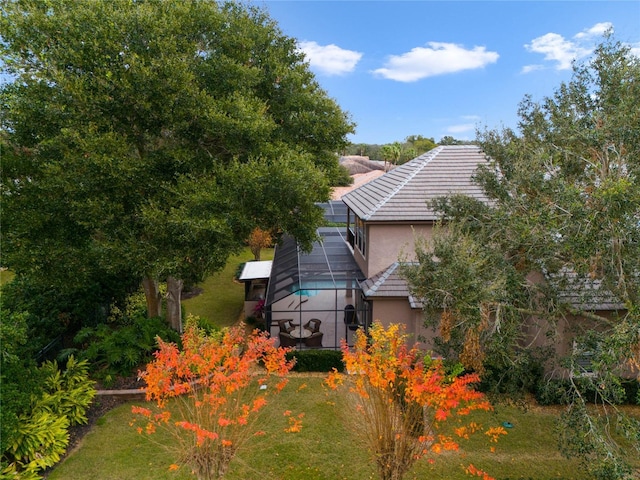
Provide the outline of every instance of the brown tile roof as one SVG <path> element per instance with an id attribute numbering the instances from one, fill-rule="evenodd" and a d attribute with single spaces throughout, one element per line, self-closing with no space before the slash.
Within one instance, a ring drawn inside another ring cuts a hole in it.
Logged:
<path id="1" fill-rule="evenodd" d="M 426 206 L 426 202 L 435 198 L 457 193 L 486 201 L 486 197 L 479 186 L 472 181 L 472 176 L 479 165 L 487 163 L 486 155 L 476 145 L 458 145 L 454 146 L 440 146 L 406 163 L 346 194 L 342 198 L 346 205 L 365 221 L 437 221 L 438 215 Z"/>

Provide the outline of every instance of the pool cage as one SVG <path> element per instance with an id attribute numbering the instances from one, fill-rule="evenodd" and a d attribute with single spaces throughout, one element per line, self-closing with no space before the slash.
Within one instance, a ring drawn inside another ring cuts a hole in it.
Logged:
<path id="1" fill-rule="evenodd" d="M 355 331 L 361 328 L 367 329 L 370 321 L 370 310 L 363 298 L 360 284 L 364 278 L 346 241 L 346 229 L 338 227 L 324 227 L 317 230 L 321 240 L 315 243 L 310 253 L 302 252 L 293 238 L 287 237 L 276 247 L 265 303 L 266 328 L 274 338 L 278 338 L 282 346 L 294 346 L 301 349 L 311 348 L 340 349 L 341 339 L 346 339 L 349 344 L 353 343 Z"/>

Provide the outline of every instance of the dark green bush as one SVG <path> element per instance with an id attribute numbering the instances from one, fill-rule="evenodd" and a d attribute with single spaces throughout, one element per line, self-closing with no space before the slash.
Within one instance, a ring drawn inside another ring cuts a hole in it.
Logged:
<path id="1" fill-rule="evenodd" d="M 570 399 L 570 381 L 563 379 L 541 379 L 535 391 L 535 397 L 537 402 L 541 405 L 566 405 Z"/>
<path id="2" fill-rule="evenodd" d="M 543 374 L 543 366 L 533 353 L 523 351 L 518 353 L 513 362 L 511 361 L 503 363 L 489 360 L 484 364 L 485 371 L 478 389 L 485 393 L 492 394 L 505 395 L 516 398 L 528 393 L 534 392 Z"/>
<path id="3" fill-rule="evenodd" d="M 571 399 L 573 386 L 571 381 L 567 379 L 541 379 L 538 384 L 534 393 L 537 402 L 542 405 L 565 405 L 569 403 Z M 612 385 L 606 393 L 607 400 L 619 404 L 638 404 L 639 381 L 632 379 L 617 379 L 620 385 Z M 599 403 L 602 401 L 603 393 L 598 387 L 597 377 L 585 377 L 583 378 L 575 378 L 574 383 L 579 390 L 582 396 L 590 403 Z"/>
<path id="4" fill-rule="evenodd" d="M 164 340 L 178 343 L 180 339 L 179 334 L 170 328 L 162 318 L 154 318 L 148 319 L 141 315 L 135 317 L 131 324 L 114 326 L 107 324 L 102 324 L 94 328 L 84 328 L 79 331 L 74 340 L 80 347 L 78 356 L 89 361 L 91 365 L 92 376 L 106 385 L 113 383 L 120 376 L 129 376 L 135 368 L 148 363 L 157 347 L 157 336 Z"/>
<path id="5" fill-rule="evenodd" d="M 624 390 L 625 394 L 625 403 L 633 405 L 640 405 L 640 381 L 633 379 L 622 379 L 621 385 Z"/>
<path id="6" fill-rule="evenodd" d="M 342 360 L 342 352 L 333 350 L 293 350 L 287 353 L 287 359 L 296 358 L 296 363 L 292 371 L 301 372 L 330 372 L 334 368 L 340 372 L 344 371 L 345 366 Z"/>

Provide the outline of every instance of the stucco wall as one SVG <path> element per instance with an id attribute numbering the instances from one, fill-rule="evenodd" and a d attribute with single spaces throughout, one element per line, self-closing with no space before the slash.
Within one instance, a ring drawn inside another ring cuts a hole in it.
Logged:
<path id="1" fill-rule="evenodd" d="M 373 320 L 387 326 L 392 323 L 404 323 L 406 326 L 406 333 L 410 335 L 410 340 L 412 343 L 419 342 L 421 347 L 427 350 L 431 350 L 433 346 L 433 339 L 437 334 L 434 329 L 424 327 L 423 314 L 421 310 L 411 309 L 407 298 L 380 298 L 373 302 Z"/>
<path id="2" fill-rule="evenodd" d="M 367 257 L 364 265 L 360 264 L 364 274 L 368 277 L 372 276 L 387 268 L 393 263 L 399 260 L 400 255 L 403 254 L 407 260 L 411 260 L 415 259 L 415 236 L 418 235 L 429 240 L 432 234 L 433 224 L 427 224 L 410 225 L 402 224 L 372 224 L 368 225 L 367 250 Z"/>

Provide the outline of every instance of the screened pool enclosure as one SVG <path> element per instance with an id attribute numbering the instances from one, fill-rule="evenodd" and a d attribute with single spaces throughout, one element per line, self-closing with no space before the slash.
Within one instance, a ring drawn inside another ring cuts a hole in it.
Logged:
<path id="1" fill-rule="evenodd" d="M 310 253 L 302 253 L 294 239 L 288 237 L 276 248 L 266 296 L 265 309 L 267 328 L 273 337 L 279 338 L 281 345 L 301 348 L 339 348 L 341 339 L 346 338 L 351 345 L 354 333 L 359 328 L 368 328 L 368 310 L 362 299 L 360 284 L 364 278 L 346 241 L 346 227 L 325 227 L 318 230 L 321 241 L 315 243 Z"/>

